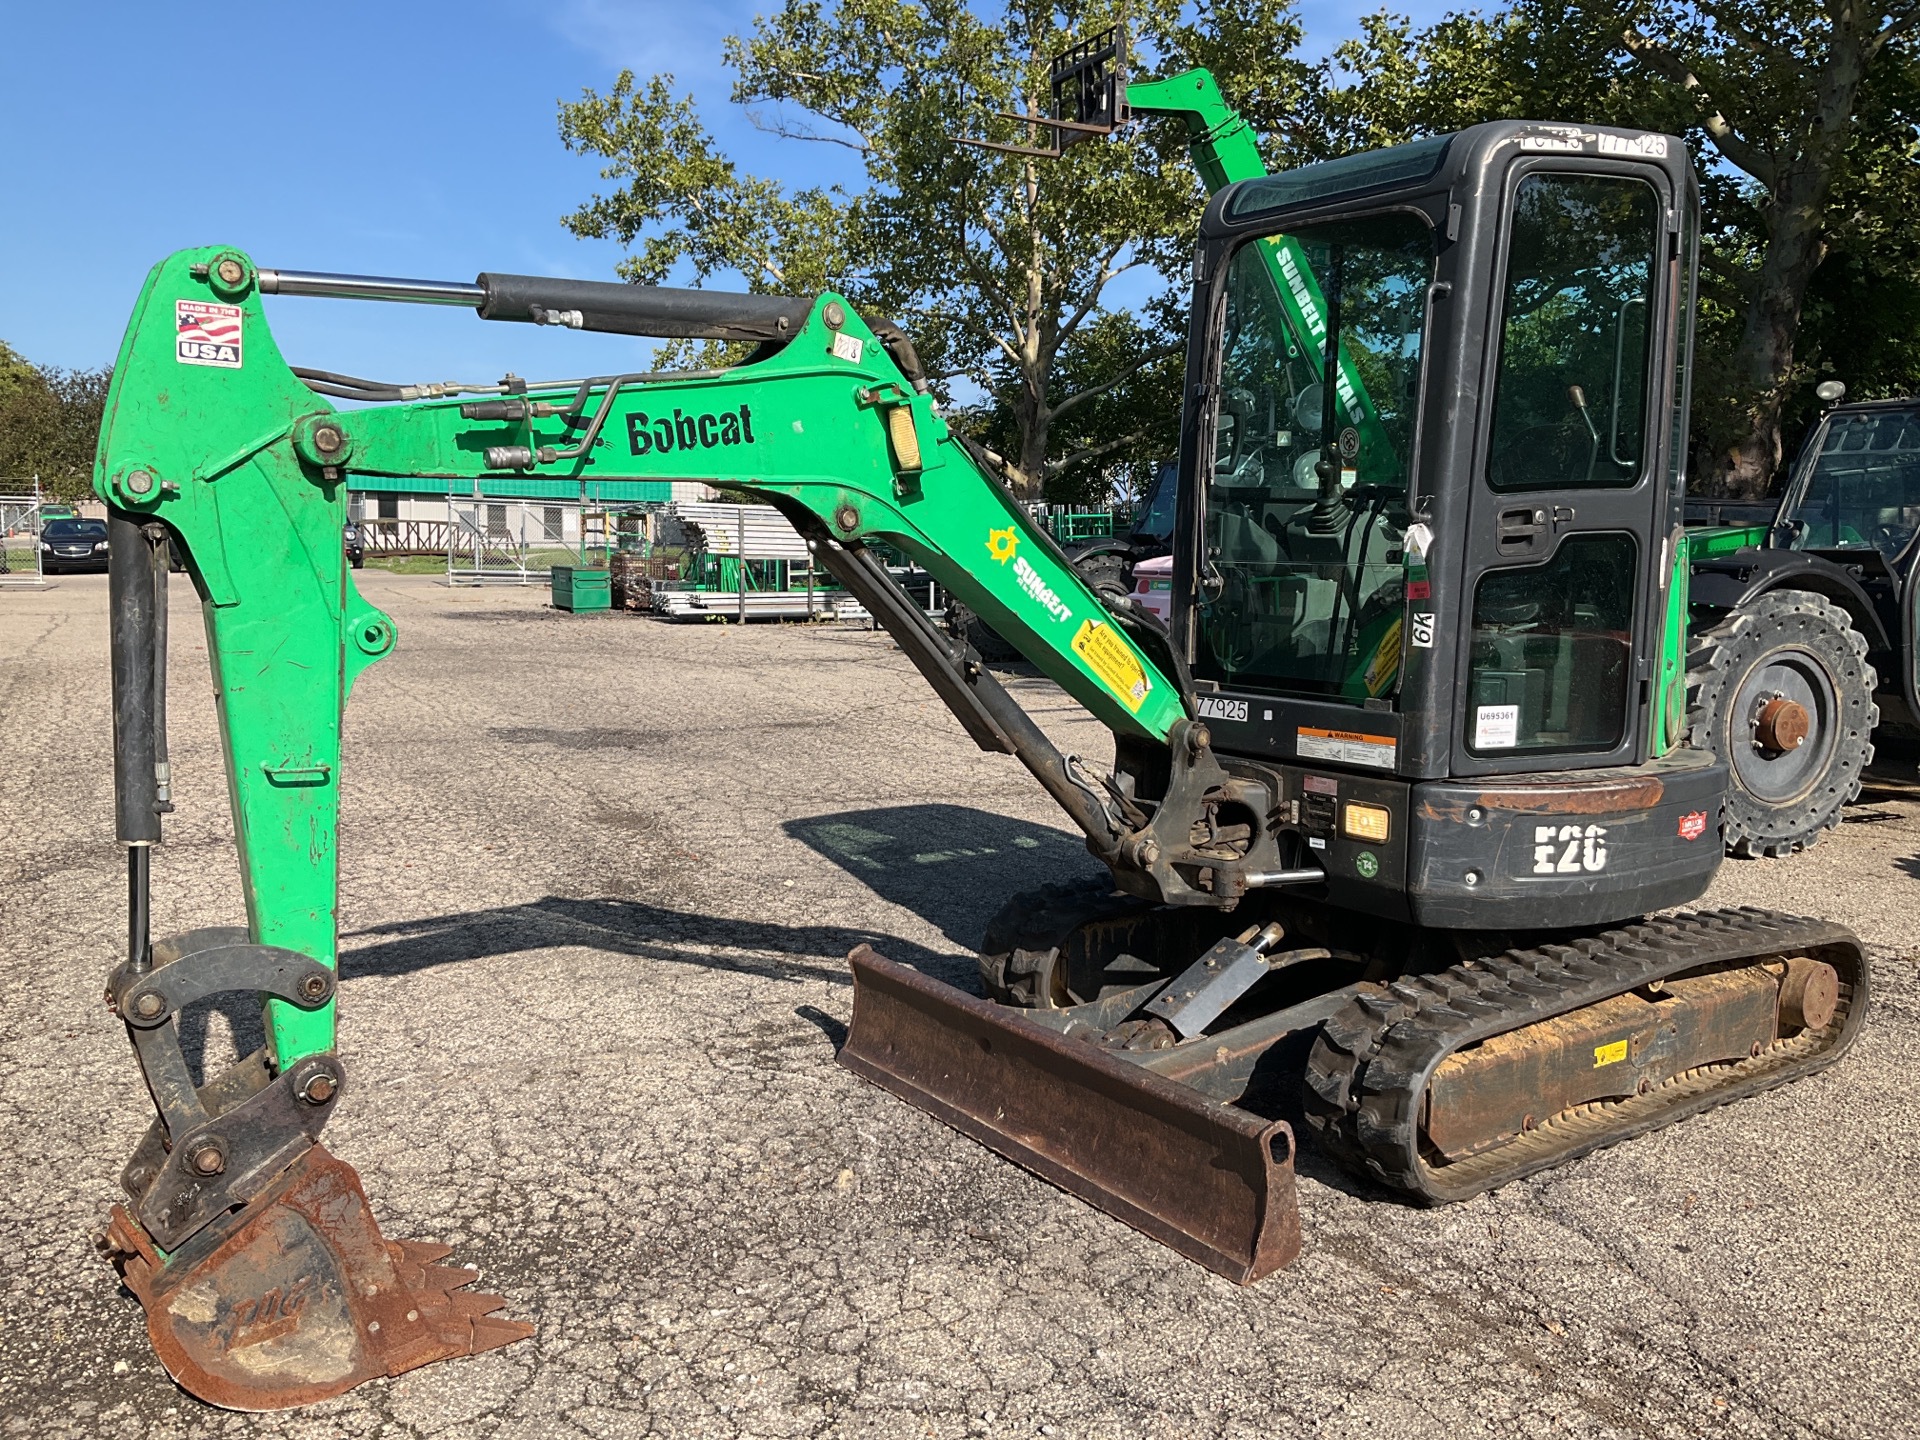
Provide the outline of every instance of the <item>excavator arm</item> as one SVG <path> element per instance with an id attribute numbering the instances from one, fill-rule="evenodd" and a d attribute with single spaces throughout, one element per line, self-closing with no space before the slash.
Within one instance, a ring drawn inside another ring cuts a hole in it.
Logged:
<path id="1" fill-rule="evenodd" d="M 430 478 L 460 493 L 539 480 L 693 479 L 739 488 L 776 506 L 807 536 L 817 557 L 882 621 L 981 747 L 1014 754 L 1065 809 L 1124 886 L 1155 901 L 1218 905 L 1255 886 L 1318 880 L 1319 871 L 1285 871 L 1271 835 L 1256 835 L 1239 856 L 1198 855 L 1220 795 L 1264 813 L 1274 799 L 1224 772 L 1188 713 L 1179 664 L 1154 620 L 1106 607 L 933 406 L 907 338 L 830 293 L 806 301 L 487 275 L 468 286 L 263 271 L 238 250 L 211 248 L 175 253 L 150 273 L 118 358 L 98 451 L 94 487 L 109 507 L 118 838 L 128 847 L 130 944 L 108 985 L 159 1113 L 124 1172 L 109 1245 L 145 1309 L 156 1350 L 180 1384 L 215 1403 L 253 1409 L 307 1403 L 382 1374 L 520 1339 L 527 1327 L 491 1316 L 499 1301 L 460 1290 L 473 1273 L 439 1266 L 444 1249 L 385 1242 L 353 1172 L 318 1142 L 345 1084 L 333 1023 L 341 716 L 353 680 L 397 644 L 394 622 L 357 593 L 340 546 L 348 490 L 358 478 Z M 1243 1121 L 1178 1088 L 1144 1121 L 1124 1065 L 1037 1029 L 978 1070 L 993 1091 L 1021 1090 L 1040 1113 L 1011 1139 L 991 1119 L 976 1125 L 1005 1152 L 1207 1262 L 1245 1277 L 1251 1261 L 1223 1254 L 1206 1227 L 1274 1234 L 1266 1264 L 1292 1254 L 1291 1164 L 1265 1122 Z M 760 342 L 735 368 L 538 383 L 405 387 L 292 370 L 281 356 L 260 303 L 263 292 L 472 304 L 481 318 Z M 150 856 L 171 803 L 165 739 L 167 562 L 182 561 L 202 602 L 249 925 L 153 940 L 148 933 Z M 971 652 L 907 598 L 866 546 L 879 539 L 911 556 L 1113 731 L 1120 746 L 1165 752 L 1166 788 L 1151 796 L 1060 753 Z M 856 957 L 858 1032 L 845 1063 L 904 1094 L 957 1030 L 950 999 L 916 987 L 913 973 L 871 954 Z M 1116 1134 L 1158 1134 L 1230 1195 L 1129 1195 L 1129 1162 L 1073 1170 L 1068 1139 L 1092 1111 Z M 190 1074 L 172 1022 L 185 1004 L 232 990 L 260 995 L 269 1021 L 265 1048 L 201 1085 Z M 1288 1188 L 1263 1225 L 1277 1175 Z"/>
<path id="2" fill-rule="evenodd" d="M 819 558 L 885 622 L 979 745 L 1017 755 L 1087 833 L 1096 853 L 1111 855 L 1127 828 L 1127 804 L 1059 754 L 984 668 L 900 595 L 864 545 L 881 539 L 910 555 L 1119 736 L 1156 744 L 1187 716 L 1164 644 L 1158 664 L 1126 627 L 1154 642 L 1150 621 L 1112 613 L 936 411 L 905 340 L 891 326 L 869 327 L 844 299 L 825 294 L 810 302 L 487 275 L 475 288 L 483 319 L 560 312 L 599 327 L 736 337 L 768 332 L 767 357 L 729 370 L 612 376 L 550 385 L 503 382 L 485 398 L 396 401 L 340 411 L 282 360 L 260 305 L 261 289 L 325 288 L 321 280 L 260 271 L 235 250 L 180 251 L 150 274 L 120 354 L 99 448 L 95 488 L 115 513 L 115 543 L 126 573 L 147 532 L 163 533 L 193 575 L 203 603 L 253 938 L 332 964 L 340 715 L 353 678 L 394 646 L 394 623 L 359 596 L 339 554 L 347 488 L 356 477 L 431 478 L 463 493 L 490 480 L 695 479 L 742 489 L 777 505 L 808 536 Z M 152 757 L 122 745 L 122 840 L 137 850 L 157 837 Z M 136 604 L 115 634 L 126 714 L 139 711 L 133 675 L 153 650 L 152 584 L 128 580 Z M 275 1058 L 285 1063 L 331 1045 L 330 1012 L 271 1005 Z M 124 738 L 151 747 L 136 724 Z"/>

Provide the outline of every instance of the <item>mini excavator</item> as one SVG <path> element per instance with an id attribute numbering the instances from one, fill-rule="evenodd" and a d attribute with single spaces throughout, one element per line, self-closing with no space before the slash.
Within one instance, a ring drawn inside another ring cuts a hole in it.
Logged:
<path id="1" fill-rule="evenodd" d="M 1719 867 L 1724 763 L 1682 741 L 1686 588 L 1680 517 L 1698 200 L 1681 142 L 1625 129 L 1503 122 L 1220 187 L 1205 211 L 1194 264 L 1170 623 L 1084 584 L 980 451 L 938 414 L 908 336 L 837 296 L 734 295 L 483 273 L 471 285 L 273 270 L 222 246 L 174 253 L 146 279 L 114 372 L 94 482 L 109 511 L 117 831 L 128 852 L 129 946 L 107 989 L 159 1112 L 126 1166 L 107 1241 L 169 1373 L 193 1395 L 235 1409 L 284 1408 L 529 1334 L 432 1246 L 385 1240 L 355 1174 L 320 1139 L 347 1086 L 334 1035 L 341 710 L 355 677 L 395 647 L 394 624 L 358 594 L 338 537 L 356 477 L 428 477 L 459 487 L 538 479 L 707 479 L 777 506 L 894 639 L 979 746 L 1016 757 L 1083 832 L 1103 881 L 1015 897 L 988 927 L 979 997 L 860 949 L 846 1066 L 1203 1265 L 1245 1284 L 1289 1262 L 1300 1246 L 1289 1113 L 1356 1174 L 1423 1203 L 1460 1200 L 1832 1062 L 1860 1030 L 1868 994 L 1862 945 L 1843 926 L 1750 909 L 1657 915 L 1699 897 Z M 751 344 L 731 368 L 418 388 L 288 367 L 261 304 L 277 294 L 471 307 L 482 320 Z M 149 935 L 149 864 L 169 803 L 164 666 L 168 554 L 182 561 L 202 602 L 248 912 L 247 927 Z M 882 541 L 912 558 L 1113 732 L 1110 765 L 1059 752 L 967 645 L 900 592 L 869 546 Z M 173 1023 L 183 1007 L 225 991 L 264 997 L 267 1044 L 216 1077 L 191 1075 Z"/>

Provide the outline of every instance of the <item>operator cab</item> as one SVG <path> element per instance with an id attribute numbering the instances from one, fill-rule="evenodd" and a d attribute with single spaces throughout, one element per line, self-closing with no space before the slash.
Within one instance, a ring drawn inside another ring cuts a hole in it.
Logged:
<path id="1" fill-rule="evenodd" d="M 1773 543 L 1820 557 L 1845 571 L 1841 583 L 1855 582 L 1878 623 L 1879 636 L 1870 638 L 1870 659 L 1880 679 L 1876 694 L 1885 734 L 1911 733 L 1920 723 L 1920 522 L 1920 399 L 1910 397 L 1835 406 L 1822 417 L 1795 460 L 1774 524 Z"/>
<path id="2" fill-rule="evenodd" d="M 1679 664 L 1661 665 L 1666 592 L 1679 516 L 1698 190 L 1682 143 L 1668 137 L 1607 129 L 1501 122 L 1237 184 L 1216 194 L 1203 220 L 1192 312 L 1170 627 L 1218 752 L 1286 762 L 1284 819 L 1339 899 L 1361 904 L 1355 882 L 1406 886 L 1414 918 L 1442 925 L 1505 895 L 1511 924 L 1547 916 L 1530 824 L 1490 866 L 1484 832 L 1456 864 L 1442 835 L 1412 832 L 1486 811 L 1470 799 L 1498 775 L 1509 791 L 1572 771 L 1628 775 L 1672 752 L 1678 733 Z M 1551 866 L 1562 924 L 1568 867 L 1596 894 L 1629 868 L 1572 819 L 1555 831 Z M 1686 807 L 1646 822 L 1680 835 L 1696 808 L 1717 815 L 1719 775 L 1709 758 L 1689 753 L 1652 791 Z M 1710 839 L 1676 858 L 1662 842 L 1652 890 L 1695 895 L 1718 858 Z M 1323 804 L 1328 787 L 1392 814 L 1354 838 L 1343 799 Z"/>
<path id="3" fill-rule="evenodd" d="M 1798 457 L 1782 501 L 1778 522 L 1790 528 L 1793 548 L 1819 553 L 1842 563 L 1861 564 L 1870 572 L 1904 573 L 1911 563 L 1909 552 L 1920 529 L 1920 401 L 1912 398 L 1838 406 L 1824 416 Z"/>

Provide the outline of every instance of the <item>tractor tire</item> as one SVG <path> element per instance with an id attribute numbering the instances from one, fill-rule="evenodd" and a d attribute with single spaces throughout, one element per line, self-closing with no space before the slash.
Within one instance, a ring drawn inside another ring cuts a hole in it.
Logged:
<path id="1" fill-rule="evenodd" d="M 1873 758 L 1872 732 L 1880 716 L 1873 698 L 1877 674 L 1866 661 L 1867 643 L 1841 607 L 1810 591 L 1781 590 L 1768 593 L 1689 642 L 1687 687 L 1690 743 L 1727 759 L 1730 776 L 1725 808 L 1725 844 L 1729 854 L 1747 858 L 1779 858 L 1809 847 L 1840 823 L 1842 808 L 1860 793 L 1862 771 Z"/>
<path id="2" fill-rule="evenodd" d="M 1127 595 L 1126 558 L 1115 552 L 1102 552 L 1088 555 L 1074 562 L 1074 568 L 1084 582 L 1108 603 Z"/>

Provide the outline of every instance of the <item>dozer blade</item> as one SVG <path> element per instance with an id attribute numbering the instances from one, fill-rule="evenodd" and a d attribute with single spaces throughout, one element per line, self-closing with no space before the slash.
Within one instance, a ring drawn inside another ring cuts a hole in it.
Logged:
<path id="1" fill-rule="evenodd" d="M 436 1360 L 483 1352 L 533 1335 L 531 1325 L 490 1317 L 504 1303 L 496 1296 L 463 1292 L 477 1272 L 440 1266 L 449 1247 L 385 1240 L 377 1229 L 356 1172 L 316 1143 L 256 1198 L 164 1258 L 125 1208 L 114 1207 L 107 1245 L 126 1283 L 145 1307 L 151 1343 L 168 1372 L 187 1392 L 214 1405 L 247 1412 L 290 1408 L 335 1396 L 368 1379 L 399 1374 Z"/>
<path id="2" fill-rule="evenodd" d="M 1291 1129 L 1212 1100 L 1082 1040 L 1061 1035 L 1006 1008 L 975 998 L 894 962 L 863 945 L 849 956 L 855 983 L 853 1022 L 839 1058 L 847 1068 L 1235 1283 L 1248 1284 L 1289 1263 L 1301 1249 Z"/>

